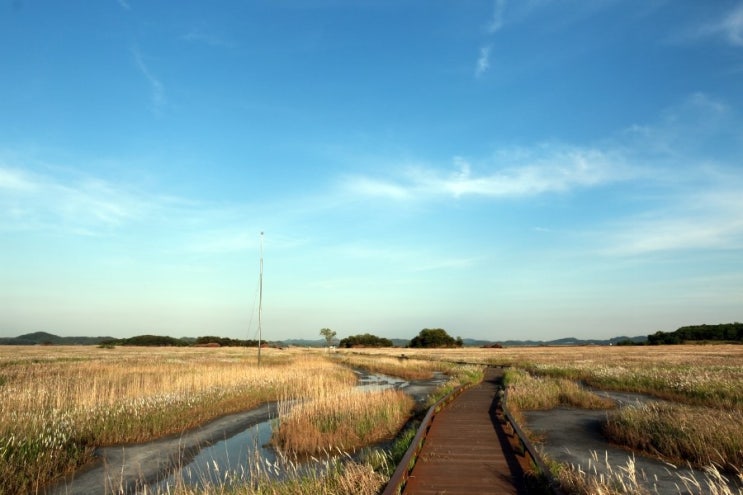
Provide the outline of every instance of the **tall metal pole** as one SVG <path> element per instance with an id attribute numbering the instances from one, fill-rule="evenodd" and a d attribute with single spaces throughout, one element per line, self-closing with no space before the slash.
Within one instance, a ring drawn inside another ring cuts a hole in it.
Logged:
<path id="1" fill-rule="evenodd" d="M 260 265 L 259 288 L 259 297 L 258 320 L 258 367 L 261 363 L 262 330 L 262 295 L 263 273 L 263 238 L 264 234 L 262 231 L 260 234 Z"/>

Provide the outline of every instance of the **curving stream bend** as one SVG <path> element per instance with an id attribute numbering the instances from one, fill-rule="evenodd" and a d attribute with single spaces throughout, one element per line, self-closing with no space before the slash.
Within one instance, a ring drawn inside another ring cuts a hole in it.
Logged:
<path id="1" fill-rule="evenodd" d="M 80 495 L 153 493 L 168 492 L 179 482 L 192 487 L 221 485 L 232 480 L 249 480 L 255 473 L 250 470 L 263 467 L 263 474 L 279 479 L 286 475 L 282 470 L 286 464 L 296 471 L 305 468 L 295 463 L 281 463 L 276 451 L 268 445 L 271 434 L 271 421 L 277 417 L 277 403 L 269 403 L 252 410 L 223 417 L 181 435 L 142 444 L 100 448 L 97 453 L 98 461 L 44 491 L 48 495 Z M 391 388 L 403 390 L 419 402 L 424 402 L 429 394 L 446 381 L 446 376 L 438 373 L 430 380 L 407 381 L 384 375 L 355 370 L 359 376 L 358 387 L 369 391 Z"/>

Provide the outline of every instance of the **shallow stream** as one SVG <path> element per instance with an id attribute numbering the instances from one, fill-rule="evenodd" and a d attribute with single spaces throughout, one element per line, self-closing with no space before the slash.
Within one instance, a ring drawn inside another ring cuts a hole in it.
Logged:
<path id="1" fill-rule="evenodd" d="M 163 439 L 145 444 L 102 448 L 97 453 L 100 461 L 47 490 L 48 495 L 148 494 L 173 492 L 173 487 L 180 483 L 190 487 L 219 486 L 231 483 L 244 483 L 260 475 L 274 480 L 311 469 L 322 469 L 327 463 L 323 460 L 289 461 L 283 458 L 268 444 L 272 434 L 271 425 L 278 415 L 275 402 L 247 412 L 226 416 L 180 436 Z M 405 391 L 419 403 L 425 401 L 428 395 L 448 379 L 439 372 L 430 380 L 409 381 L 384 375 L 355 370 L 359 377 L 357 388 L 368 391 L 396 388 Z"/>
<path id="2" fill-rule="evenodd" d="M 601 432 L 601 424 L 606 419 L 607 411 L 562 407 L 544 411 L 528 411 L 524 413 L 528 428 L 534 433 L 543 437 L 542 450 L 555 461 L 573 466 L 585 472 L 606 478 L 623 473 L 624 477 L 632 476 L 651 493 L 661 495 L 681 495 L 705 493 L 712 493 L 706 488 L 707 474 L 703 471 L 682 466 L 676 466 L 642 454 L 635 454 L 623 448 L 608 442 Z M 620 408 L 657 399 L 645 395 L 591 390 L 596 393 L 613 399 Z M 743 493 L 743 487 L 731 480 L 729 486 L 734 494 Z M 702 488 L 695 487 L 694 483 L 698 483 Z M 688 486 L 683 483 L 686 478 Z"/>

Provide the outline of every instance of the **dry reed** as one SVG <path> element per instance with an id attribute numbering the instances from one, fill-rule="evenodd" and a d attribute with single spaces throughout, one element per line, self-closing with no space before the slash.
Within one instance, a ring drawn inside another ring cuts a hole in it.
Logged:
<path id="1" fill-rule="evenodd" d="M 587 409 L 607 409 L 615 406 L 614 402 L 589 391 L 572 381 L 565 379 L 557 379 L 549 377 L 536 377 L 523 370 L 510 369 L 505 372 L 504 381 L 508 391 L 508 407 L 512 410 L 543 410 L 561 406 L 569 406 Z"/>
<path id="2" fill-rule="evenodd" d="M 415 402 L 405 393 L 395 390 L 386 390 L 374 392 L 363 392 L 351 390 L 342 390 L 332 395 L 292 405 L 285 403 L 279 407 L 278 427 L 275 432 L 274 441 L 282 450 L 296 454 L 318 454 L 328 449 L 339 448 L 345 451 L 352 451 L 363 446 L 391 438 L 399 431 L 410 416 Z"/>
<path id="3" fill-rule="evenodd" d="M 645 404 L 627 407 L 610 412 L 604 425 L 604 432 L 611 441 L 653 455 L 662 457 L 673 462 L 688 462 L 697 467 L 702 467 L 715 464 L 730 469 L 743 465 L 743 412 L 734 410 L 728 411 L 668 403 L 652 402 Z"/>
<path id="4" fill-rule="evenodd" d="M 627 463 L 623 466 L 613 466 L 609 463 L 607 458 L 600 459 L 598 453 L 594 451 L 586 472 L 579 466 L 560 465 L 553 468 L 563 491 L 571 495 L 657 495 L 658 490 L 648 488 L 654 485 L 653 480 L 648 478 L 644 472 L 638 471 L 635 465 L 634 458 L 628 457 Z M 743 495 L 743 489 L 731 487 L 730 479 L 726 478 L 713 464 L 705 468 L 704 480 L 696 477 L 677 473 L 678 483 L 676 483 L 679 494 L 690 495 Z M 739 471 L 736 476 L 739 481 L 743 483 L 743 477 Z"/>
<path id="5" fill-rule="evenodd" d="M 410 380 L 414 380 L 427 379 L 432 377 L 434 372 L 439 371 L 445 372 L 451 368 L 451 365 L 438 361 L 411 359 L 402 354 L 395 356 L 387 356 L 379 355 L 371 356 L 354 351 L 340 350 L 333 355 L 336 360 L 346 365 L 367 370 L 373 372 L 394 376 Z"/>
<path id="6" fill-rule="evenodd" d="M 4 377 L 0 389 L 0 476 L 3 480 L 0 494 L 34 491 L 56 476 L 72 470 L 89 460 L 94 447 L 111 444 L 145 441 L 168 434 L 181 432 L 224 414 L 249 409 L 262 402 L 290 398 L 306 398 L 315 391 L 352 386 L 357 379 L 352 372 L 313 353 L 267 350 L 261 366 L 257 366 L 254 350 L 239 348 L 206 349 L 202 348 L 117 348 L 113 350 L 88 347 L 0 347 L 0 373 Z"/>

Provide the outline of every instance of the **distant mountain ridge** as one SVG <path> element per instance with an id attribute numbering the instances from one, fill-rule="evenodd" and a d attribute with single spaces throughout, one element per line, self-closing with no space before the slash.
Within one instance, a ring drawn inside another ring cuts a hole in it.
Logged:
<path id="1" fill-rule="evenodd" d="M 639 344 L 647 342 L 647 336 L 638 336 L 632 337 L 621 336 L 608 339 L 581 339 L 570 337 L 563 338 L 545 341 L 541 340 L 488 340 L 463 338 L 464 347 L 476 347 L 491 346 L 494 344 L 500 344 L 506 347 L 537 346 L 570 346 L 593 345 L 615 345 L 628 342 Z M 326 345 L 326 341 L 323 339 L 311 340 L 313 339 L 287 339 L 279 342 L 284 345 L 290 345 L 306 347 L 322 347 Z M 410 344 L 410 339 L 398 339 L 392 338 L 391 340 L 396 347 L 406 347 Z"/>
<path id="2" fill-rule="evenodd" d="M 477 347 L 490 346 L 494 344 L 499 344 L 505 347 L 536 346 L 569 346 L 592 345 L 614 345 L 631 342 L 638 344 L 647 342 L 647 336 L 641 336 L 631 337 L 621 336 L 608 339 L 580 339 L 569 337 L 546 341 L 538 340 L 497 340 L 463 339 L 464 347 Z M 118 340 L 110 336 L 92 337 L 62 337 L 46 332 L 33 332 L 16 337 L 0 338 L 0 345 L 97 345 L 104 342 Z M 277 345 L 308 347 L 324 347 L 326 343 L 325 339 L 287 339 L 276 342 Z M 396 347 L 406 347 L 409 343 L 410 339 L 390 339 Z"/>
<path id="3" fill-rule="evenodd" d="M 535 346 L 570 346 L 593 345 L 615 345 L 625 343 L 642 344 L 648 341 L 647 336 L 636 336 L 634 337 L 620 336 L 607 339 L 581 339 L 570 337 L 545 341 L 539 340 L 507 340 L 490 342 L 480 340 L 464 339 L 465 346 L 480 346 L 498 343 L 506 347 Z"/>
<path id="4" fill-rule="evenodd" d="M 46 332 L 33 332 L 16 337 L 8 338 L 0 338 L 0 345 L 96 345 L 106 341 L 114 340 L 112 337 L 62 337 Z"/>

